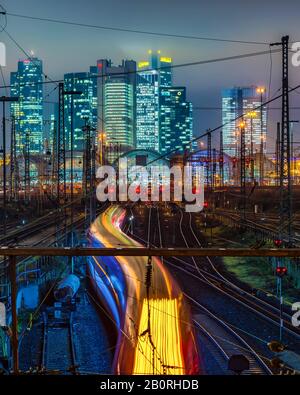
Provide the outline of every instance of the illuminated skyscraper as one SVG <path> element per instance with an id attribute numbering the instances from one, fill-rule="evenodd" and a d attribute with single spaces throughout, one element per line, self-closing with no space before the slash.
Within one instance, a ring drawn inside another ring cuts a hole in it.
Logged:
<path id="1" fill-rule="evenodd" d="M 146 149 L 150 149 L 156 151 L 160 151 L 159 143 L 160 139 L 159 134 L 159 109 L 160 101 L 159 99 L 161 87 L 170 87 L 172 84 L 172 74 L 171 70 L 172 58 L 160 56 L 160 51 L 155 52 L 149 51 L 149 61 L 142 61 L 138 63 L 137 83 L 136 94 L 136 105 L 137 109 L 136 122 L 136 142 L 137 148 Z"/>
<path id="2" fill-rule="evenodd" d="M 74 145 L 73 147 L 75 151 L 83 151 L 85 146 L 84 133 L 82 129 L 87 118 L 90 125 L 95 128 L 97 127 L 97 66 L 91 66 L 89 72 L 69 73 L 64 75 L 64 87 L 65 91 L 78 91 L 83 92 L 79 95 L 65 95 L 64 99 L 65 115 L 66 146 L 68 150 L 71 148 L 70 144 L 71 122 L 72 111 L 73 113 L 73 121 Z M 73 101 L 73 111 L 72 108 L 72 99 Z"/>
<path id="3" fill-rule="evenodd" d="M 41 153 L 43 150 L 43 141 L 44 137 L 43 128 L 43 80 L 42 61 L 37 58 L 29 58 L 18 62 L 18 72 L 12 72 L 10 76 L 11 88 L 11 97 L 19 97 L 19 102 L 11 102 L 11 115 L 15 116 L 16 126 L 16 146 L 17 154 L 22 154 L 26 140 L 26 135 L 29 134 L 29 149 L 31 154 Z"/>
<path id="4" fill-rule="evenodd" d="M 253 86 L 249 87 L 237 87 L 229 89 L 224 89 L 222 92 L 222 114 L 223 134 L 224 151 L 231 156 L 235 156 L 239 145 L 239 124 L 242 119 L 234 120 L 244 114 L 245 130 L 245 141 L 248 148 L 251 143 L 251 122 L 252 124 L 252 130 L 253 152 L 259 152 L 261 140 L 261 124 L 260 109 L 253 111 L 253 109 L 260 106 L 260 94 L 257 93 L 257 87 Z M 264 106 L 262 113 L 262 121 L 263 141 L 266 142 L 266 109 Z M 253 113 L 251 118 L 249 113 Z"/>
<path id="5" fill-rule="evenodd" d="M 185 148 L 190 149 L 190 142 L 193 137 L 193 127 L 192 104 L 186 100 L 186 87 L 166 87 L 161 89 L 160 96 L 160 152 L 164 154 L 174 149 L 182 153 Z"/>
<path id="6" fill-rule="evenodd" d="M 145 71 L 137 74 L 137 84 L 136 101 L 137 105 L 136 122 L 137 148 L 153 150 L 159 152 L 159 95 L 158 72 L 154 70 L 150 71 Z"/>
<path id="7" fill-rule="evenodd" d="M 159 50 L 156 52 L 155 52 L 151 50 L 148 51 L 149 57 L 149 64 L 147 67 L 146 64 L 148 62 L 141 62 L 139 63 L 144 63 L 144 68 L 145 66 L 150 69 L 154 69 L 158 71 L 158 77 L 159 75 L 158 82 L 160 87 L 168 87 L 172 86 L 172 58 L 170 57 L 161 56 L 161 51 Z"/>
<path id="8" fill-rule="evenodd" d="M 106 146 L 111 148 L 109 156 L 115 157 L 116 155 L 112 154 L 113 151 L 124 152 L 135 147 L 136 143 L 136 62 L 132 60 L 124 60 L 120 66 L 113 66 L 110 60 L 102 59 L 97 61 L 98 75 L 98 130 L 103 133 Z"/>

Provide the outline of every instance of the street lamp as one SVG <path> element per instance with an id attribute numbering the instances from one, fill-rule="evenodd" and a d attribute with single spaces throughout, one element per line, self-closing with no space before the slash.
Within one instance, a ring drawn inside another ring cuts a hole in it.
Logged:
<path id="1" fill-rule="evenodd" d="M 3 233 L 5 236 L 6 232 L 6 129 L 5 108 L 5 103 L 8 102 L 18 102 L 20 98 L 16 97 L 12 97 L 2 96 L 0 98 L 0 102 L 2 102 L 3 110 L 2 127 L 3 125 L 3 142 L 2 140 L 3 146 L 3 213 L 4 217 L 3 224 Z"/>

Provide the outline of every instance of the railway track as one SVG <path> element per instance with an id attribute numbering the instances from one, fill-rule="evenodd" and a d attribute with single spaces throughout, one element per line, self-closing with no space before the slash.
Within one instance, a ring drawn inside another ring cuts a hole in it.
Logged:
<path id="1" fill-rule="evenodd" d="M 223 276 L 217 269 L 210 257 L 205 257 L 205 258 L 214 274 L 200 268 L 199 263 L 195 258 L 192 257 L 193 265 L 182 259 L 174 257 L 173 259 L 178 262 L 184 263 L 186 268 L 191 269 L 195 269 L 198 275 L 199 280 L 202 280 L 214 288 L 230 297 L 239 303 L 247 307 L 260 316 L 279 327 L 280 323 L 279 316 L 279 309 L 271 304 L 261 299 L 241 288 Z M 300 331 L 291 325 L 291 316 L 285 312 L 283 314 L 283 319 L 285 331 L 300 339 Z M 190 231 L 196 243 L 200 247 L 202 247 L 201 243 L 193 230 L 191 215 L 189 212 L 189 225 Z M 187 238 L 182 227 L 182 222 L 183 214 L 181 210 L 180 231 L 187 247 L 192 247 L 192 243 L 188 243 Z"/>
<path id="2" fill-rule="evenodd" d="M 195 326 L 200 329 L 213 344 L 216 348 L 223 360 L 223 365 L 226 370 L 229 359 L 232 355 L 238 354 L 242 354 L 249 360 L 250 368 L 245 374 L 253 374 L 257 375 L 272 374 L 272 372 L 263 360 L 249 344 L 238 333 L 206 307 L 201 304 L 195 299 L 186 293 L 184 293 L 185 297 L 194 305 L 201 310 L 202 314 L 195 315 L 194 322 Z M 190 247 L 182 228 L 183 218 L 183 213 L 180 211 L 181 216 L 180 221 L 180 229 L 182 237 L 187 247 Z M 160 234 L 160 247 L 162 247 L 162 242 L 159 210 L 157 207 L 157 216 L 158 230 Z M 191 215 L 189 212 L 189 225 L 193 235 L 201 245 L 192 227 Z M 196 270 L 198 269 L 197 260 L 193 257 L 191 258 Z M 214 264 L 210 261 L 212 265 Z"/>
<path id="3" fill-rule="evenodd" d="M 15 243 L 26 236 L 26 238 L 33 235 L 37 233 L 42 229 L 49 226 L 54 224 L 63 219 L 63 215 L 57 215 L 56 213 L 52 213 L 45 216 L 41 219 L 36 220 L 26 225 L 19 229 L 13 231 L 4 236 L 0 237 L 0 245 L 5 246 Z"/>
<path id="4" fill-rule="evenodd" d="M 271 370 L 258 353 L 235 331 L 227 324 L 193 298 L 186 294 L 184 296 L 202 312 L 194 316 L 194 324 L 205 336 L 219 355 L 218 362 L 224 372 L 228 369 L 228 363 L 231 356 L 242 354 L 249 360 L 249 370 L 244 371 L 243 373 L 249 375 L 268 375 L 273 374 Z"/>
<path id="5" fill-rule="evenodd" d="M 182 259 L 173 257 L 172 259 L 164 260 L 167 264 L 174 267 L 185 274 L 195 279 L 204 283 L 218 292 L 231 298 L 234 303 L 238 303 L 248 310 L 252 312 L 263 320 L 277 327 L 279 326 L 279 320 L 278 309 L 272 305 L 239 287 L 227 279 L 219 272 L 214 264 L 207 256 L 205 265 L 195 259 L 198 257 L 192 258 L 188 258 Z M 182 238 L 185 242 L 186 247 L 191 247 L 194 245 L 201 246 L 201 243 L 193 229 L 190 215 L 187 222 L 185 218 L 185 227 L 183 227 L 184 220 L 180 216 L 180 229 Z M 214 334 L 216 330 L 204 327 L 203 323 L 197 320 L 198 324 L 194 323 L 200 330 L 200 325 L 209 333 L 205 335 L 210 337 L 211 341 L 219 351 L 220 357 L 223 358 L 225 365 L 225 354 L 221 352 L 222 346 Z M 284 312 L 285 333 L 291 335 L 297 342 L 300 337 L 299 331 L 289 323 L 290 316 Z M 237 333 L 231 336 L 239 336 L 244 345 L 239 345 L 248 350 L 252 349 L 248 342 Z M 155 214 L 158 219 L 156 226 L 159 232 L 162 234 L 159 222 L 160 222 L 159 215 Z M 145 244 L 145 240 L 136 235 L 131 235 Z M 157 244 L 153 243 L 152 239 L 150 245 L 154 246 L 161 245 L 158 237 Z M 160 212 L 151 207 L 152 218 L 154 214 Z M 236 346 L 236 341 L 232 342 L 231 340 L 227 341 L 227 345 L 233 342 Z M 198 306 L 200 305 L 199 301 L 194 299 Z M 201 306 L 203 311 L 207 307 Z M 152 220 L 152 226 L 154 226 L 154 220 Z M 206 270 L 202 269 L 206 264 Z M 190 294 L 186 296 L 191 298 Z M 215 313 L 210 311 L 211 315 Z M 197 240 L 193 240 L 196 236 Z M 256 374 L 262 374 L 259 373 L 252 372 Z M 208 272 L 208 266 L 210 269 Z M 218 338 L 223 336 L 217 336 Z M 190 240 L 191 237 L 193 241 Z"/>
<path id="6" fill-rule="evenodd" d="M 244 374 L 255 374 L 259 375 L 268 374 L 272 374 L 272 372 L 263 360 L 247 342 L 235 331 L 227 324 L 221 320 L 212 312 L 189 295 L 185 294 L 185 296 L 200 312 L 194 318 L 194 324 L 196 328 L 204 334 L 214 351 L 219 357 L 219 362 L 222 367 L 223 371 L 226 371 L 228 362 L 230 357 L 235 354 L 242 354 L 246 356 L 250 363 L 250 369 Z M 149 208 L 147 241 L 147 245 L 163 245 L 163 240 L 160 222 L 159 208 L 151 207 Z M 138 239 L 145 243 L 146 241 L 140 238 Z M 169 264 L 171 262 L 165 261 Z"/>
<path id="7" fill-rule="evenodd" d="M 74 344 L 73 339 L 73 334 L 72 311 L 66 320 L 49 319 L 46 313 L 43 313 L 43 333 L 42 356 L 41 366 L 45 374 L 79 374 L 77 369 Z"/>
<path id="8" fill-rule="evenodd" d="M 247 216 L 249 217 L 243 220 L 243 226 L 254 232 L 259 232 L 268 238 L 272 240 L 278 238 L 278 227 L 279 225 L 278 220 L 272 218 L 266 217 L 264 224 L 262 221 L 258 222 L 257 218 L 253 214 Z M 238 213 L 230 212 L 232 211 L 217 210 L 216 215 L 223 217 L 237 224 L 241 222 L 242 217 Z M 294 230 L 299 232 L 300 228 L 299 227 L 299 221 L 294 219 Z M 300 237 L 293 236 L 292 239 L 293 243 L 297 246 L 300 241 Z M 288 240 L 282 240 L 287 241 Z"/>

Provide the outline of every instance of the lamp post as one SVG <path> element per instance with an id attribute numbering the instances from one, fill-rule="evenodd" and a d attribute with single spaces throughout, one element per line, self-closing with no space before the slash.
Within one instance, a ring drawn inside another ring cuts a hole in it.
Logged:
<path id="1" fill-rule="evenodd" d="M 2 111 L 3 115 L 2 119 L 3 133 L 3 142 L 2 140 L 3 146 L 3 213 L 4 217 L 3 222 L 3 233 L 5 236 L 6 232 L 6 129 L 5 108 L 5 103 L 8 102 L 16 102 L 20 99 L 17 97 L 13 97 L 1 96 L 0 98 L 0 102 L 2 102 Z"/>
<path id="2" fill-rule="evenodd" d="M 264 185 L 264 145 L 263 126 L 263 95 L 266 91 L 267 90 L 263 87 L 258 87 L 256 91 L 259 95 L 260 93 L 260 162 L 259 160 L 260 166 L 260 185 Z"/>

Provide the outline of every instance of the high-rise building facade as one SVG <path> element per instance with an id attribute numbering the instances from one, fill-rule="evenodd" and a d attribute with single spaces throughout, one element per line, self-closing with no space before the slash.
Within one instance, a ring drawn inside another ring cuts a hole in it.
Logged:
<path id="1" fill-rule="evenodd" d="M 137 148 L 144 149 L 150 149 L 159 152 L 160 150 L 159 116 L 160 110 L 160 87 L 170 87 L 172 84 L 172 58 L 161 56 L 160 51 L 154 52 L 149 50 L 149 61 L 140 61 L 138 64 L 137 83 L 136 92 L 136 142 Z"/>
<path id="2" fill-rule="evenodd" d="M 124 152 L 135 147 L 136 143 L 136 62 L 132 60 L 124 60 L 120 66 L 114 66 L 110 60 L 102 59 L 97 61 L 98 81 L 98 130 L 105 135 L 105 142 L 106 146 L 114 147 L 118 147 L 118 150 L 112 149 L 111 152 Z"/>
<path id="3" fill-rule="evenodd" d="M 141 62 L 140 61 L 139 66 L 141 66 L 141 63 L 144 63 L 144 68 L 145 66 L 149 69 L 153 69 L 158 71 L 158 77 L 159 75 L 158 82 L 160 87 L 168 87 L 172 86 L 172 58 L 170 57 L 162 56 L 160 50 L 156 51 L 157 52 L 150 50 L 148 52 L 149 57 L 148 66 L 147 66 L 147 62 Z"/>
<path id="4" fill-rule="evenodd" d="M 193 127 L 192 104 L 186 100 L 186 87 L 163 87 L 160 92 L 160 153 L 165 154 L 172 150 L 175 150 L 182 153 L 185 148 L 190 149 L 190 143 L 193 137 Z"/>
<path id="5" fill-rule="evenodd" d="M 253 149 L 254 153 L 260 151 L 261 137 L 261 130 L 264 149 L 265 152 L 266 130 L 266 120 L 267 116 L 265 106 L 262 111 L 262 125 L 261 122 L 261 116 L 260 109 L 254 110 L 261 105 L 260 96 L 255 85 L 250 87 L 237 87 L 229 89 L 224 89 L 222 92 L 222 114 L 223 134 L 224 152 L 231 156 L 236 156 L 238 152 L 238 148 L 240 143 L 239 125 L 242 119 L 236 119 L 244 114 L 243 120 L 245 124 L 245 138 L 246 146 L 250 147 L 252 135 Z"/>
<path id="6" fill-rule="evenodd" d="M 65 127 L 66 139 L 66 146 L 67 150 L 71 150 L 71 127 L 72 125 L 71 120 L 73 116 L 73 149 L 76 151 L 83 151 L 85 147 L 85 142 L 84 133 L 82 128 L 87 120 L 91 127 L 96 128 L 97 124 L 97 66 L 91 66 L 89 72 L 69 73 L 64 75 L 64 87 L 65 91 L 77 92 L 75 91 L 82 92 L 77 95 L 75 94 L 71 95 L 65 94 L 64 99 Z"/>
<path id="7" fill-rule="evenodd" d="M 136 144 L 138 149 L 150 149 L 159 152 L 159 95 L 158 72 L 154 70 L 138 73 L 137 78 L 136 101 Z"/>
<path id="8" fill-rule="evenodd" d="M 17 154 L 23 154 L 24 149 L 26 142 L 26 134 L 28 137 L 30 154 L 37 154 L 42 153 L 44 136 L 43 129 L 43 72 L 42 61 L 37 58 L 30 58 L 18 61 L 18 70 L 10 74 L 11 92 L 11 96 L 19 98 L 18 102 L 11 102 L 11 115 L 15 117 L 16 127 L 16 146 Z"/>

